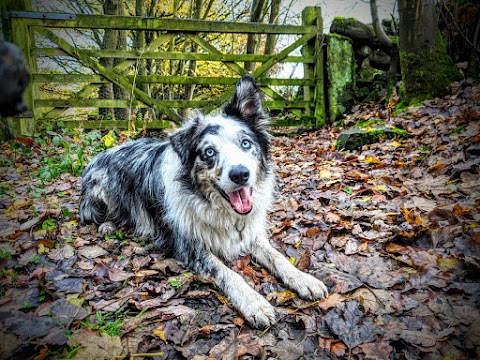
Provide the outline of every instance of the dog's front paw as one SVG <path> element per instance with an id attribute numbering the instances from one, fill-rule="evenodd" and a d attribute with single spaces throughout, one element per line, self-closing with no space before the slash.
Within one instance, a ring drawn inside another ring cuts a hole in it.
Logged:
<path id="1" fill-rule="evenodd" d="M 99 234 L 103 236 L 114 235 L 117 230 L 117 229 L 113 223 L 108 221 L 109 222 L 105 222 L 99 225 L 98 230 Z"/>
<path id="2" fill-rule="evenodd" d="M 240 310 L 245 318 L 253 327 L 260 328 L 265 328 L 270 326 L 274 324 L 276 320 L 276 315 L 275 308 L 266 300 L 263 297 L 259 296 L 245 304 Z"/>
<path id="3" fill-rule="evenodd" d="M 316 278 L 306 273 L 301 272 L 290 282 L 290 286 L 302 299 L 314 300 L 326 298 L 328 295 L 328 290 L 324 283 Z"/>

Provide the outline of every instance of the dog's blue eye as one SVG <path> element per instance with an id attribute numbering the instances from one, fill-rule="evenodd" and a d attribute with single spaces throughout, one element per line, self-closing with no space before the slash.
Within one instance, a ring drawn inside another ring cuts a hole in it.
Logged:
<path id="1" fill-rule="evenodd" d="M 207 148 L 205 152 L 205 154 L 209 157 L 213 157 L 215 154 L 216 153 L 214 149 L 212 148 Z"/>
<path id="2" fill-rule="evenodd" d="M 242 148 L 246 150 L 250 149 L 252 145 L 250 141 L 248 140 L 243 140 L 241 146 L 242 144 Z"/>

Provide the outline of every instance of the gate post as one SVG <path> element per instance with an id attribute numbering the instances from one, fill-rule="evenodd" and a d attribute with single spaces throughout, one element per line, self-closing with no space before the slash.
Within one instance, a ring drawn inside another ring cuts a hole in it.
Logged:
<path id="1" fill-rule="evenodd" d="M 9 17 L 8 11 L 31 11 L 31 0 L 5 0 L 1 2 L 2 23 L 6 40 L 13 42 L 23 51 L 28 65 L 32 72 L 32 59 L 30 55 L 31 44 L 30 33 L 28 27 L 25 22 L 20 21 L 16 18 Z M 28 108 L 27 112 L 13 117 L 7 118 L 9 128 L 14 137 L 26 132 L 34 132 L 35 128 L 35 122 L 33 116 L 34 107 L 33 100 L 33 84 L 30 78 L 29 84 L 24 92 L 24 99 Z"/>
<path id="2" fill-rule="evenodd" d="M 308 86 L 304 86 L 304 100 L 311 102 L 313 109 L 313 113 L 306 113 L 313 116 L 315 120 L 314 127 L 320 127 L 326 124 L 325 98 L 324 77 L 324 65 L 323 38 L 323 20 L 320 7 L 306 7 L 302 12 L 302 25 L 318 27 L 316 36 L 309 41 L 302 49 L 302 54 L 306 57 L 313 57 L 315 59 L 313 64 L 304 64 L 304 77 L 307 79 L 315 79 L 315 85 L 313 88 Z"/>

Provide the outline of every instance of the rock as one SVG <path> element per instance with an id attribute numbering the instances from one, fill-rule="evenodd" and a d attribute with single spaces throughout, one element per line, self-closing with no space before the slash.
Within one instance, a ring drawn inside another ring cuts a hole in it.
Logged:
<path id="1" fill-rule="evenodd" d="M 378 142 L 381 137 L 385 135 L 390 138 L 392 138 L 396 136 L 400 136 L 404 138 L 408 138 L 408 133 L 404 130 L 394 127 L 388 127 L 383 125 L 371 128 L 357 129 L 356 128 L 347 130 L 342 132 L 339 136 L 336 143 L 338 149 L 354 150 L 366 145 Z"/>

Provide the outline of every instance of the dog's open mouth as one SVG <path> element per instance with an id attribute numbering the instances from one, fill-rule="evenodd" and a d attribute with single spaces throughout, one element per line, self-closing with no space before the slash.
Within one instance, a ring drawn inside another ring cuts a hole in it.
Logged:
<path id="1" fill-rule="evenodd" d="M 227 193 L 221 189 L 218 185 L 214 183 L 214 186 L 220 193 L 230 204 L 236 212 L 242 215 L 246 215 L 251 211 L 253 206 L 252 202 L 252 198 L 253 188 L 251 187 L 244 187 L 234 191 Z"/>
<path id="2" fill-rule="evenodd" d="M 245 187 L 232 192 L 228 193 L 228 199 L 230 203 L 236 212 L 240 214 L 245 214 L 249 213 L 252 209 L 252 187 Z"/>

